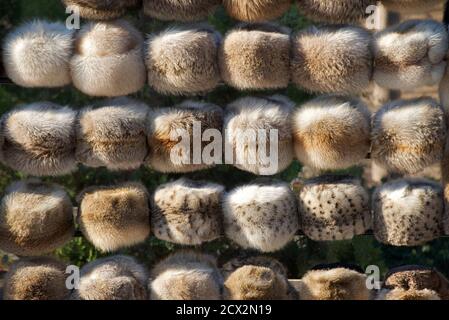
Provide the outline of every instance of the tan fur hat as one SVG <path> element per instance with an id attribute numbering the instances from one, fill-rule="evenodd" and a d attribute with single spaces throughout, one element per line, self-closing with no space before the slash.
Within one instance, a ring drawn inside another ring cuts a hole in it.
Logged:
<path id="1" fill-rule="evenodd" d="M 72 0 L 62 0 L 65 6 L 79 13 L 81 17 L 88 19 L 97 20 L 106 20 L 115 19 L 125 15 L 128 9 L 135 7 L 140 3 L 140 0 Z"/>
<path id="2" fill-rule="evenodd" d="M 51 258 L 43 257 L 28 258 L 20 259 L 10 266 L 9 270 L 4 280 L 3 295 L 3 300 L 65 300 L 69 295 L 69 290 L 66 286 L 66 265 L 59 261 Z"/>
<path id="3" fill-rule="evenodd" d="M 78 117 L 77 130 L 77 141 L 76 156 L 77 160 L 87 166 L 94 167 L 104 166 L 111 170 L 130 170 L 139 168 L 143 163 L 149 151 L 147 143 L 147 126 L 150 110 L 148 106 L 140 102 L 124 97 L 103 102 L 100 106 L 95 108 L 89 107 L 84 108 L 80 113 Z"/>
<path id="4" fill-rule="evenodd" d="M 149 284 L 151 300 L 220 300 L 222 294 L 223 280 L 216 266 L 215 258 L 211 256 L 190 251 L 181 251 L 167 257 L 156 265 L 151 272 L 151 279 Z"/>
<path id="5" fill-rule="evenodd" d="M 282 16 L 291 6 L 292 0 L 223 0 L 223 4 L 226 10 L 231 17 L 237 20 L 248 22 L 261 22 L 269 20 L 273 20 L 278 18 Z"/>
<path id="6" fill-rule="evenodd" d="M 379 32 L 374 35 L 374 46 L 375 66 L 373 78 L 378 85 L 389 89 L 410 90 L 419 87 L 433 85 L 439 83 L 444 74 L 446 63 L 445 57 L 449 46 L 448 34 L 443 24 L 432 20 L 411 20 L 391 27 Z"/>
<path id="7" fill-rule="evenodd" d="M 205 93 L 214 89 L 218 84 L 220 80 L 220 73 L 218 63 L 218 50 L 221 40 L 221 35 L 208 25 L 204 26 L 188 28 L 170 28 L 158 34 L 150 35 L 146 44 L 146 65 L 148 72 L 148 79 L 149 85 L 161 94 L 174 95 L 192 95 Z"/>
<path id="8" fill-rule="evenodd" d="M 219 63 L 221 71 L 221 75 L 226 84 L 241 90 L 262 90 L 284 88 L 288 86 L 290 78 L 289 74 L 291 41 L 288 29 L 272 24 L 241 24 L 234 29 L 229 31 L 225 36 L 219 54 Z"/>
<path id="9" fill-rule="evenodd" d="M 91 22 L 83 25 L 76 38 L 75 47 L 75 53 L 70 62 L 72 78 L 74 86 L 82 92 L 91 96 L 96 96 L 113 97 L 131 94 L 140 90 L 144 85 L 146 81 L 146 71 L 144 63 L 143 50 L 143 38 L 139 31 L 123 19 L 111 22 L 99 22 L 95 23 Z"/>
<path id="10" fill-rule="evenodd" d="M 267 256 L 247 256 L 243 255 L 232 259 L 222 265 L 221 270 L 222 274 L 225 279 L 231 274 L 238 269 L 244 266 L 249 265 L 269 268 L 275 272 L 287 278 L 287 269 L 282 263 L 275 259 Z"/>
<path id="11" fill-rule="evenodd" d="M 62 246 L 72 238 L 74 233 L 73 210 L 72 205 L 68 196 L 62 188 L 54 184 L 44 183 L 34 179 L 29 179 L 15 182 L 6 188 L 4 196 L 1 201 L 0 212 L 0 249 L 10 253 L 22 256 L 32 256 L 45 254 L 50 252 L 57 248 Z"/>
<path id="12" fill-rule="evenodd" d="M 260 175 L 272 175 L 280 172 L 287 168 L 293 161 L 293 143 L 291 129 L 290 117 L 293 111 L 294 103 L 284 96 L 273 96 L 265 98 L 247 97 L 238 99 L 227 106 L 224 121 L 224 127 L 226 138 L 226 143 L 232 146 L 233 154 L 233 163 L 237 168 Z M 271 136 L 276 137 L 272 140 Z"/>
<path id="13" fill-rule="evenodd" d="M 370 150 L 370 113 L 367 108 L 360 100 L 336 95 L 329 95 L 316 98 L 304 104 L 296 110 L 293 116 L 292 125 L 295 152 L 298 160 L 303 164 L 321 170 L 327 170 L 344 169 L 360 163 L 368 154 Z"/>
<path id="14" fill-rule="evenodd" d="M 76 169 L 75 152 L 75 132 L 76 112 L 68 107 L 64 107 L 48 102 L 40 102 L 18 107 L 3 116 L 1 120 L 4 141 L 1 147 L 1 159 L 7 166 L 30 175 L 41 176 L 54 176 L 68 174 Z"/>
<path id="15" fill-rule="evenodd" d="M 157 19 L 161 20 L 189 22 L 192 21 L 196 21 L 206 19 L 208 15 L 213 13 L 218 5 L 221 3 L 221 0 L 143 0 L 144 10 L 144 14 Z"/>
<path id="16" fill-rule="evenodd" d="M 386 183 L 375 190 L 372 203 L 373 213 L 373 228 L 376 239 L 380 242 L 396 246 L 415 246 L 424 244 L 441 236 L 443 232 L 443 193 L 440 185 L 431 181 L 420 179 L 401 179 Z"/>
<path id="17" fill-rule="evenodd" d="M 382 107 L 373 117 L 372 126 L 372 145 L 371 156 L 376 164 L 392 172 L 407 173 L 413 174 L 418 172 L 435 163 L 441 161 L 445 142 L 445 138 L 447 130 L 444 117 L 444 112 L 437 102 L 429 98 L 420 98 L 411 100 L 400 100 L 391 102 Z"/>
<path id="18" fill-rule="evenodd" d="M 202 136 L 205 131 L 209 129 L 213 129 L 221 132 L 223 124 L 223 110 L 219 107 L 213 104 L 193 101 L 186 101 L 173 107 L 153 109 L 150 115 L 148 138 L 148 143 L 150 147 L 150 153 L 147 159 L 147 164 L 157 171 L 166 173 L 173 172 L 190 172 L 204 169 L 212 167 L 215 163 L 208 163 L 204 157 L 195 158 L 204 154 L 205 148 L 210 143 L 202 141 Z M 201 147 L 200 153 L 195 152 L 199 150 L 194 150 L 194 144 Z"/>
<path id="19" fill-rule="evenodd" d="M 293 51 L 291 65 L 292 80 L 298 86 L 312 92 L 347 94 L 354 94 L 362 92 L 369 86 L 372 75 L 373 60 L 372 49 L 372 35 L 367 31 L 361 28 L 352 26 L 326 26 L 318 27 L 312 26 L 298 33 L 293 39 Z"/>
<path id="20" fill-rule="evenodd" d="M 4 40 L 3 45 L 3 63 L 7 76 L 15 83 L 24 87 L 59 87 L 67 85 L 71 83 L 70 69 L 69 62 L 73 49 L 73 39 L 74 31 L 66 28 L 64 24 L 57 22 L 52 23 L 40 20 L 26 23 L 18 27 L 8 34 Z"/>
<path id="21" fill-rule="evenodd" d="M 222 223 L 221 202 L 224 191 L 224 187 L 218 184 L 194 181 L 182 178 L 181 179 L 162 185 L 156 189 L 153 200 L 153 205 L 151 219 L 151 223 L 154 235 L 160 239 L 174 243 L 186 245 L 197 245 L 217 239 L 222 235 Z"/>
<path id="22" fill-rule="evenodd" d="M 144 241 L 149 236 L 150 230 L 150 218 L 149 197 L 146 189 L 141 183 L 125 183 L 112 187 L 92 187 L 87 189 L 80 194 L 78 198 L 80 204 L 79 209 L 78 220 L 81 230 L 86 238 L 97 248 L 103 251 L 113 251 L 134 245 Z"/>

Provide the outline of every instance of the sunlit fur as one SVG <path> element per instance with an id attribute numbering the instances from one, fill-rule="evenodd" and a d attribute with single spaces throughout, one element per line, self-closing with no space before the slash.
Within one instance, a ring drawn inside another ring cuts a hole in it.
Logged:
<path id="1" fill-rule="evenodd" d="M 233 18 L 237 20 L 248 22 L 261 22 L 276 19 L 282 16 L 291 6 L 292 0 L 223 0 L 223 4 L 228 14 Z"/>

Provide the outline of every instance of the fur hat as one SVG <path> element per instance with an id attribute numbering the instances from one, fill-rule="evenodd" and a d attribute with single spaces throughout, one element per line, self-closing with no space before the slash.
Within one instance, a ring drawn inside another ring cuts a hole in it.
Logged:
<path id="1" fill-rule="evenodd" d="M 305 165 L 321 170 L 334 169 L 344 169 L 360 163 L 368 154 L 370 150 L 370 113 L 366 107 L 360 100 L 334 95 L 329 95 L 316 98 L 297 109 L 293 116 L 293 136 L 295 153 L 299 161 Z"/>
<path id="2" fill-rule="evenodd" d="M 427 289 L 420 290 L 412 289 L 407 290 L 399 288 L 396 288 L 391 290 L 387 289 L 381 289 L 377 295 L 376 300 L 442 300 L 439 296 L 435 291 Z"/>
<path id="3" fill-rule="evenodd" d="M 382 0 L 382 4 L 386 6 L 388 10 L 404 12 L 417 13 L 417 12 L 421 13 L 433 9 L 435 6 L 444 2 L 444 0 L 424 0 L 426 1 L 420 0 Z"/>
<path id="4" fill-rule="evenodd" d="M 221 201 L 224 190 L 223 186 L 212 183 L 198 182 L 182 178 L 179 180 L 165 184 L 157 188 L 154 195 L 153 208 L 151 218 L 151 223 L 155 236 L 162 240 L 185 245 L 198 245 L 218 238 L 222 235 L 221 206 Z"/>
<path id="5" fill-rule="evenodd" d="M 224 217 L 224 225 L 226 236 L 245 249 L 247 248 L 254 249 L 265 252 L 270 252 L 279 250 L 292 240 L 298 229 L 298 216 L 296 200 L 294 194 L 286 183 L 276 182 L 271 184 L 259 183 L 255 183 L 237 188 L 226 195 L 223 203 Z"/>
<path id="6" fill-rule="evenodd" d="M 69 295 L 69 290 L 66 286 L 66 265 L 60 261 L 50 258 L 45 257 L 23 258 L 11 265 L 4 281 L 3 292 L 3 300 L 65 300 Z"/>
<path id="7" fill-rule="evenodd" d="M 88 188 L 80 194 L 79 199 L 80 204 L 78 218 L 78 222 L 85 237 L 97 248 L 103 251 L 114 251 L 124 247 L 128 247 L 144 241 L 148 236 L 150 232 L 150 218 L 149 197 L 146 188 L 139 183 L 125 183 L 112 187 L 96 187 Z"/>
<path id="8" fill-rule="evenodd" d="M 6 114 L 2 118 L 2 127 L 4 141 L 1 152 L 3 162 L 14 170 L 18 170 L 30 175 L 41 176 L 54 176 L 67 174 L 76 169 L 75 152 L 75 132 L 76 112 L 68 107 L 64 107 L 48 102 L 39 102 L 31 104 L 20 106 Z"/>
<path id="9" fill-rule="evenodd" d="M 156 35 L 150 35 L 146 45 L 146 64 L 148 72 L 148 77 L 149 85 L 155 89 L 159 93 L 170 95 L 191 95 L 203 93 L 213 90 L 218 84 L 220 80 L 220 75 L 218 63 L 218 50 L 221 40 L 221 35 L 212 28 L 207 26 L 193 28 L 170 28 Z"/>
<path id="10" fill-rule="evenodd" d="M 412 174 L 420 171 L 442 159 L 446 133 L 447 130 L 444 117 L 444 112 L 437 102 L 429 98 L 417 98 L 419 99 L 394 101 L 387 104 L 383 107 L 374 115 L 372 123 L 372 145 L 371 156 L 375 163 L 380 166 L 395 172 Z"/>
<path id="11" fill-rule="evenodd" d="M 288 167 L 293 160 L 293 145 L 290 121 L 290 116 L 293 110 L 294 103 L 287 98 L 282 96 L 274 96 L 267 98 L 244 97 L 237 100 L 227 106 L 224 122 L 224 126 L 226 137 L 226 142 L 232 145 L 234 163 L 236 167 L 260 175 L 272 175 L 282 171 Z M 277 139 L 271 140 L 271 134 L 277 133 Z M 270 160 L 275 160 L 275 163 L 267 163 L 267 157 Z M 274 154 L 270 154 L 272 146 L 274 149 Z M 264 135 L 258 130 L 265 130 Z M 251 137 L 257 139 L 255 142 Z"/>
<path id="12" fill-rule="evenodd" d="M 79 289 L 74 291 L 72 298 L 74 300 L 145 300 L 147 297 L 147 292 L 146 285 L 148 278 L 147 272 L 144 267 L 136 262 L 132 257 L 118 255 L 114 256 L 98 259 L 83 266 L 80 273 L 80 278 Z"/>
<path id="13" fill-rule="evenodd" d="M 143 50 L 143 38 L 139 31 L 123 19 L 111 22 L 99 22 L 95 23 L 91 22 L 83 25 L 76 38 L 75 47 L 75 53 L 71 60 L 71 71 L 73 83 L 77 89 L 86 94 L 92 96 L 99 96 L 112 97 L 126 95 L 139 91 L 144 85 L 146 81 L 146 71 L 144 63 Z"/>
<path id="14" fill-rule="evenodd" d="M 372 75 L 373 59 L 371 46 L 372 38 L 371 34 L 362 28 L 351 26 L 326 26 L 318 27 L 312 26 L 298 33 L 293 40 L 293 54 L 291 64 L 292 80 L 298 86 L 312 92 L 350 94 L 360 93 L 369 86 Z"/>
<path id="15" fill-rule="evenodd" d="M 60 187 L 54 184 L 44 183 L 34 179 L 16 181 L 6 188 L 4 196 L 1 201 L 0 212 L 0 249 L 6 252 L 22 256 L 33 256 L 45 254 L 50 252 L 57 248 L 62 246 L 72 238 L 74 233 L 73 208 L 69 198 L 65 191 Z"/>
<path id="16" fill-rule="evenodd" d="M 166 173 L 173 172 L 190 172 L 204 169 L 212 167 L 214 163 L 205 163 L 204 159 L 197 160 L 195 157 L 202 155 L 205 147 L 210 143 L 205 142 L 201 142 L 203 133 L 209 129 L 214 129 L 221 132 L 223 124 L 223 110 L 219 107 L 213 104 L 191 101 L 186 101 L 176 106 L 168 108 L 153 109 L 150 116 L 148 139 L 148 143 L 150 147 L 150 152 L 147 162 L 154 170 Z M 194 141 L 196 145 L 201 144 L 201 154 L 194 154 L 199 150 L 194 150 Z M 201 124 L 201 130 L 196 130 L 199 126 Z M 176 159 L 172 159 L 172 152 Z"/>
<path id="17" fill-rule="evenodd" d="M 86 165 L 92 167 L 106 166 L 109 170 L 130 170 L 139 168 L 144 161 L 148 153 L 147 138 L 147 123 L 150 110 L 148 106 L 141 102 L 138 102 L 125 97 L 110 100 L 103 103 L 97 108 L 88 107 L 81 111 L 79 115 L 77 131 L 77 147 L 76 154 L 77 160 Z"/>
<path id="18" fill-rule="evenodd" d="M 431 181 L 420 179 L 401 179 L 389 182 L 377 188 L 373 195 L 373 226 L 375 237 L 380 242 L 396 246 L 415 246 L 424 244 L 441 236 L 443 232 L 442 220 L 443 218 L 443 193 L 440 185 Z"/>
<path id="19" fill-rule="evenodd" d="M 276 19 L 280 17 L 290 8 L 292 0 L 223 0 L 223 4 L 226 10 L 231 17 L 237 20 L 248 22 L 262 22 L 268 20 L 272 20 Z"/>
<path id="20" fill-rule="evenodd" d="M 290 78 L 289 74 L 291 41 L 288 29 L 271 24 L 242 24 L 227 33 L 220 48 L 219 57 L 219 63 L 223 80 L 229 85 L 241 90 L 262 90 L 284 88 L 288 86 Z"/>
<path id="21" fill-rule="evenodd" d="M 126 14 L 127 9 L 137 6 L 140 2 L 140 0 L 74 0 L 63 0 L 64 5 L 73 9 L 77 9 L 81 17 L 88 19 L 97 20 L 106 20 L 115 19 L 120 17 Z"/>
<path id="22" fill-rule="evenodd" d="M 242 267 L 248 265 L 268 268 L 281 275 L 287 278 L 287 269 L 282 263 L 275 259 L 267 256 L 242 256 L 240 257 L 234 258 L 222 265 L 221 270 L 222 274 L 225 279 L 229 277 L 233 272 Z"/>
<path id="23" fill-rule="evenodd" d="M 221 300 L 223 281 L 218 269 L 217 270 L 215 259 L 211 256 L 189 251 L 181 251 L 169 256 L 157 264 L 153 269 L 151 273 L 152 280 L 149 285 L 151 291 L 150 300 Z"/>
<path id="24" fill-rule="evenodd" d="M 221 3 L 221 0 L 143 0 L 144 10 L 144 14 L 157 19 L 170 21 L 172 20 L 184 22 L 196 21 L 204 19 L 215 11 L 216 7 Z"/>
<path id="25" fill-rule="evenodd" d="M 301 230 L 311 239 L 317 241 L 324 241 L 352 239 L 354 236 L 364 234 L 367 230 L 371 229 L 371 216 L 369 200 L 369 196 L 366 190 L 362 187 L 361 182 L 351 177 L 343 176 L 326 175 L 306 181 L 299 192 L 299 202 L 300 222 Z"/>
<path id="26" fill-rule="evenodd" d="M 3 63 L 7 76 L 15 83 L 24 87 L 59 87 L 67 85 L 71 83 L 69 60 L 72 54 L 73 46 L 73 31 L 66 28 L 64 24 L 57 22 L 54 23 L 38 20 L 32 22 L 26 23 L 20 26 L 7 35 L 3 43 Z"/>
<path id="27" fill-rule="evenodd" d="M 448 34 L 443 24 L 432 20 L 411 20 L 391 27 L 379 32 L 374 35 L 374 45 L 375 67 L 373 78 L 378 85 L 389 89 L 410 90 L 418 87 L 437 84 L 442 79 L 446 65 L 445 59 L 449 44 Z"/>

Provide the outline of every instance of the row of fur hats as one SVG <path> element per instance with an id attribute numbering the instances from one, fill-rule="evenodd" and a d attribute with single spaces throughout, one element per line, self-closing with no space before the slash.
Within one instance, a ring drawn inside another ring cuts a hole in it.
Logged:
<path id="1" fill-rule="evenodd" d="M 84 93 L 93 96 L 121 96 L 139 91 L 148 79 L 149 85 L 161 94 L 176 95 L 196 95 L 211 91 L 223 80 L 226 84 L 241 90 L 261 90 L 285 88 L 291 81 L 299 87 L 311 92 L 326 93 L 353 94 L 368 90 L 373 79 L 380 86 L 392 89 L 409 89 L 439 83 L 444 74 L 449 43 L 448 34 L 443 24 L 430 20 L 414 20 L 405 22 L 372 35 L 368 30 L 353 26 L 334 26 L 310 27 L 292 36 L 288 29 L 272 24 L 242 24 L 231 30 L 222 38 L 220 34 L 209 26 L 170 28 L 157 34 L 150 34 L 145 45 L 142 35 L 126 21 L 87 23 L 75 34 L 62 24 L 37 21 L 20 26 L 8 35 L 3 45 L 3 57 L 6 73 L 16 84 L 27 87 L 56 87 L 72 84 Z"/>

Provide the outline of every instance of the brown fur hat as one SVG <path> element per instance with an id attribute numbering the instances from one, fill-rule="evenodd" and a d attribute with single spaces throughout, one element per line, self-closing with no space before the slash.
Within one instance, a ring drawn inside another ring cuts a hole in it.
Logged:
<path id="1" fill-rule="evenodd" d="M 28 258 L 20 259 L 10 266 L 9 270 L 4 280 L 3 295 L 3 300 L 65 300 L 69 295 L 69 290 L 66 286 L 66 265 L 59 261 L 51 258 L 43 257 Z"/>
<path id="2" fill-rule="evenodd" d="M 0 212 L 0 249 L 10 253 L 22 256 L 32 256 L 46 254 L 63 245 L 73 237 L 74 232 L 73 207 L 67 194 L 61 187 L 54 184 L 44 183 L 34 179 L 29 179 L 15 182 L 6 188 L 4 196 L 1 201 Z"/>
<path id="3" fill-rule="evenodd" d="M 7 166 L 30 175 L 41 176 L 56 176 L 70 173 L 76 169 L 75 152 L 75 132 L 76 112 L 68 107 L 64 107 L 48 102 L 40 102 L 31 104 L 20 106 L 6 114 L 1 118 L 4 143 L 1 147 L 2 160 Z"/>
<path id="4" fill-rule="evenodd" d="M 110 22 L 99 22 L 95 23 L 91 22 L 83 25 L 76 38 L 75 47 L 75 53 L 70 62 L 72 78 L 74 86 L 82 92 L 91 96 L 96 96 L 113 97 L 131 94 L 140 90 L 144 85 L 146 81 L 146 72 L 143 54 L 143 38 L 139 31 L 126 21 L 121 20 Z"/>
<path id="5" fill-rule="evenodd" d="M 303 164 L 320 170 L 337 169 L 344 169 L 360 163 L 368 155 L 370 148 L 370 113 L 367 108 L 360 100 L 334 95 L 329 95 L 316 98 L 298 108 L 293 115 L 293 131 L 294 147 L 297 159 Z"/>
<path id="6" fill-rule="evenodd" d="M 373 61 L 372 48 L 372 35 L 364 29 L 352 26 L 326 26 L 318 27 L 312 26 L 298 33 L 293 40 L 293 52 L 291 66 L 292 80 L 298 86 L 312 92 L 347 94 L 360 93 L 368 87 L 372 76 Z"/>
<path id="7" fill-rule="evenodd" d="M 284 88 L 288 86 L 290 78 L 289 74 L 291 41 L 288 29 L 272 24 L 242 24 L 227 33 L 224 38 L 219 54 L 219 63 L 223 80 L 229 85 L 241 90 L 260 90 Z"/>
<path id="8" fill-rule="evenodd" d="M 412 289 L 407 290 L 399 288 L 395 288 L 390 290 L 388 289 L 382 289 L 377 295 L 376 300 L 442 300 L 439 296 L 435 291 L 427 289 L 418 290 Z"/>
<path id="9" fill-rule="evenodd" d="M 78 117 L 77 134 L 77 145 L 76 156 L 77 160 L 85 165 L 92 167 L 97 167 L 104 166 L 111 170 L 130 170 L 139 168 L 144 161 L 149 151 L 147 144 L 147 124 L 150 111 L 149 107 L 143 103 L 124 97 L 103 102 L 98 108 L 87 107 L 81 111 Z"/>
<path id="10" fill-rule="evenodd" d="M 126 14 L 127 10 L 138 5 L 141 0 L 74 0 L 62 0 L 65 6 L 69 7 L 73 10 L 77 10 L 81 17 L 88 19 L 95 20 L 109 20 L 118 18 Z"/>
<path id="11" fill-rule="evenodd" d="M 201 154 L 209 143 L 201 141 L 202 134 L 208 129 L 214 129 L 221 132 L 223 124 L 223 110 L 219 107 L 213 104 L 191 101 L 186 101 L 173 107 L 153 109 L 150 115 L 148 138 L 148 143 L 150 147 L 150 153 L 147 159 L 147 164 L 157 171 L 166 173 L 173 172 L 190 172 L 204 169 L 212 167 L 215 163 L 205 163 L 204 159 L 200 159 L 200 163 L 194 158 L 200 154 L 195 155 L 193 148 L 193 139 L 197 145 L 201 142 Z M 198 138 L 196 128 L 201 124 L 201 130 L 198 130 Z M 172 151 L 176 159 L 172 159 L 171 155 Z"/>
<path id="12" fill-rule="evenodd" d="M 156 35 L 150 35 L 146 44 L 146 64 L 148 72 L 148 81 L 150 86 L 160 93 L 170 95 L 192 95 L 205 93 L 214 89 L 218 84 L 221 78 L 218 63 L 218 51 L 221 41 L 221 35 L 209 26 L 201 26 L 192 28 L 170 28 Z"/>
<path id="13" fill-rule="evenodd" d="M 144 14 L 160 20 L 188 22 L 206 19 L 208 15 L 213 13 L 221 2 L 221 0 L 143 0 Z"/>
<path id="14" fill-rule="evenodd" d="M 273 20 L 278 18 L 282 16 L 291 6 L 292 0 L 223 0 L 223 4 L 228 14 L 233 18 L 237 20 L 248 22 L 261 22 L 269 20 Z"/>
<path id="15" fill-rule="evenodd" d="M 268 268 L 281 275 L 287 278 L 287 269 L 282 263 L 275 259 L 267 256 L 247 256 L 243 255 L 232 259 L 222 265 L 221 270 L 222 274 L 225 279 L 229 277 L 229 275 L 241 267 L 249 265 Z"/>
<path id="16" fill-rule="evenodd" d="M 386 6 L 388 10 L 397 11 L 406 13 L 408 12 L 413 13 L 417 13 L 417 12 L 421 13 L 432 10 L 438 5 L 443 3 L 446 0 L 424 0 L 426 1 L 420 0 L 382 0 L 382 4 Z"/>
<path id="17" fill-rule="evenodd" d="M 150 232 L 150 218 L 149 197 L 146 188 L 139 183 L 125 183 L 112 187 L 95 187 L 89 188 L 82 192 L 78 198 L 80 204 L 79 209 L 78 220 L 81 230 L 86 238 L 93 243 L 95 247 L 103 251 L 114 251 L 122 248 L 131 246 L 144 241 L 148 236 Z"/>

